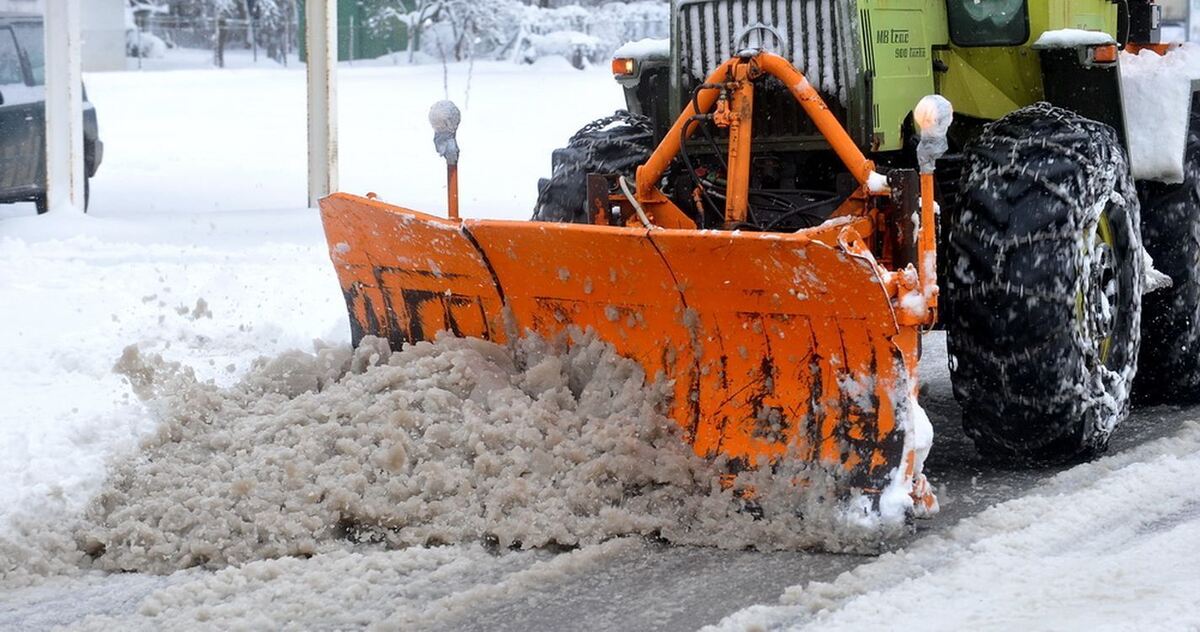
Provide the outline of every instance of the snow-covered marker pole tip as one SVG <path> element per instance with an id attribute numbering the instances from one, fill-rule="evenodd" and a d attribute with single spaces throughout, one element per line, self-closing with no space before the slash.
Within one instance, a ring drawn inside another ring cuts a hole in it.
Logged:
<path id="1" fill-rule="evenodd" d="M 429 113 L 429 121 L 434 130 L 434 145 L 437 152 L 447 161 L 448 214 L 451 219 L 459 219 L 458 180 L 457 171 L 459 152 L 456 136 L 457 130 L 461 121 L 461 112 L 453 102 L 448 100 L 442 100 L 432 106 Z"/>
<path id="2" fill-rule="evenodd" d="M 917 247 L 921 286 L 927 308 L 931 317 L 936 314 L 937 300 L 936 253 L 936 220 L 934 194 L 934 173 L 937 161 L 948 149 L 947 133 L 953 121 L 953 107 L 947 99 L 939 95 L 929 95 L 920 100 L 913 112 L 914 121 L 919 131 L 920 138 L 917 151 L 920 174 L 921 200 L 921 215 L 918 231 L 918 242 Z"/>

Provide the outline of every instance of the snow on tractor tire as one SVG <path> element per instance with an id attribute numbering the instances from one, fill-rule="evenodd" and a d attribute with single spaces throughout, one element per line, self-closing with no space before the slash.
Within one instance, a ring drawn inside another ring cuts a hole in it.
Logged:
<path id="1" fill-rule="evenodd" d="M 967 147 L 960 204 L 948 210 L 946 323 L 954 392 L 964 411 L 964 428 L 984 454 L 1009 461 L 1057 462 L 1102 452 L 1114 427 L 1128 415 L 1130 386 L 1136 368 L 1140 330 L 1143 270 L 1138 201 L 1124 152 L 1112 128 L 1045 103 L 1016 111 L 991 125 Z"/>
<path id="2" fill-rule="evenodd" d="M 581 129 L 569 140 L 568 145 L 552 152 L 552 176 L 539 182 L 537 201 L 532 219 L 542 221 L 588 223 L 586 178 L 588 174 L 619 174 L 632 180 L 638 166 L 644 163 L 654 149 L 653 131 L 648 118 L 619 110 L 611 116 L 596 120 Z"/>

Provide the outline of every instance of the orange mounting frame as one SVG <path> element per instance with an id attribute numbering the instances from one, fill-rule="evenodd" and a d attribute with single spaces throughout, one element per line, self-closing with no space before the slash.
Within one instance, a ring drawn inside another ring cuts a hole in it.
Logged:
<path id="1" fill-rule="evenodd" d="M 867 195 L 857 196 L 860 201 L 872 194 L 883 195 L 887 191 L 873 192 L 868 185 L 876 164 L 865 157 L 809 81 L 788 60 L 772 53 L 761 51 L 728 60 L 711 73 L 700 89 L 694 103 L 689 103 L 652 155 L 637 171 L 635 199 L 654 223 L 663 227 L 696 228 L 695 224 L 656 185 L 681 151 L 681 143 L 695 131 L 696 118 L 711 114 L 717 124 L 729 128 L 729 167 L 725 215 L 727 225 L 743 221 L 747 215 L 754 98 L 753 81 L 765 75 L 773 76 L 787 87 Z"/>
<path id="2" fill-rule="evenodd" d="M 681 144 L 694 133 L 698 118 L 709 117 L 716 125 L 729 129 L 725 218 L 726 228 L 745 222 L 749 209 L 749 188 L 753 131 L 754 81 L 764 76 L 773 76 L 785 85 L 860 186 L 834 213 L 832 217 L 863 217 L 871 214 L 871 198 L 889 196 L 893 193 L 888 186 L 880 186 L 887 180 L 875 172 L 876 164 L 863 154 L 817 91 L 799 70 L 783 57 L 765 50 L 729 59 L 712 72 L 649 158 L 636 172 L 636 188 L 631 201 L 641 206 L 651 224 L 660 228 L 696 229 L 696 223 L 658 188 L 658 183 L 681 151 Z M 931 325 L 936 322 L 937 296 L 934 185 L 932 174 L 922 174 L 920 180 L 919 230 L 915 236 L 916 265 L 911 274 L 898 274 L 891 281 L 893 291 L 900 294 L 914 292 L 922 295 L 925 300 L 903 304 L 919 306 L 914 309 L 902 309 L 898 316 L 905 323 Z M 627 226 L 640 226 L 643 219 L 627 213 Z M 613 201 L 619 204 L 630 203 L 619 195 Z M 883 229 L 887 223 L 878 217 L 877 225 Z M 599 219 L 605 215 L 602 210 L 595 216 Z"/>

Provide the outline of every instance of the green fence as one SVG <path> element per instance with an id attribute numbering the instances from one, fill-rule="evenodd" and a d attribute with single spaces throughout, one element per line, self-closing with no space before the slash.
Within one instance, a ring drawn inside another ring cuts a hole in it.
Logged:
<path id="1" fill-rule="evenodd" d="M 374 59 L 394 52 L 406 50 L 407 38 L 404 27 L 392 29 L 388 32 L 380 32 L 370 27 L 369 20 L 383 0 L 340 0 L 338 4 L 338 61 L 352 61 L 362 59 Z M 305 20 L 305 0 L 299 0 L 297 4 L 300 25 L 299 38 L 299 56 L 302 61 L 306 59 Z M 393 0 L 385 4 L 395 4 Z"/>

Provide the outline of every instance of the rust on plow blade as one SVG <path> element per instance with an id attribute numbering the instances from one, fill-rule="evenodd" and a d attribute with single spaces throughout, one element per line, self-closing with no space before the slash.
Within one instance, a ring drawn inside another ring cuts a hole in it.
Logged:
<path id="1" fill-rule="evenodd" d="M 852 487 L 876 498 L 890 485 L 914 496 L 918 509 L 934 502 L 918 472 L 912 425 L 919 329 L 898 324 L 883 275 L 858 235 L 870 230 L 865 220 L 847 218 L 794 234 L 655 229 L 487 220 L 450 221 L 357 196 L 338 193 L 320 202 L 330 251 L 349 309 L 355 344 L 365 334 L 387 337 L 392 345 L 432 339 L 439 330 L 501 342 L 528 331 L 551 337 L 571 326 L 593 330 L 623 355 L 640 363 L 649 379 L 666 378 L 675 382 L 670 414 L 683 428 L 685 438 L 702 457 L 726 456 L 732 473 L 790 453 L 805 461 L 842 469 Z"/>

